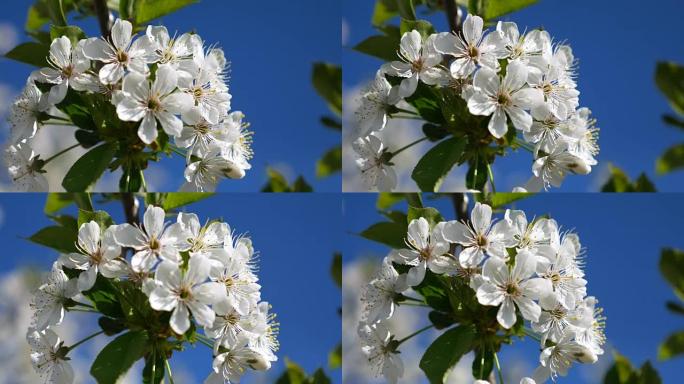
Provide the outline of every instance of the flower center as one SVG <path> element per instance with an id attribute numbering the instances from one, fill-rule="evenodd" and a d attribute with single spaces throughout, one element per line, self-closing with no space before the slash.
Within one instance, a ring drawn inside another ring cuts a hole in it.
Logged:
<path id="1" fill-rule="evenodd" d="M 421 72 L 424 64 L 422 58 L 420 58 L 418 59 L 412 63 L 412 71 L 415 72 Z"/>
<path id="2" fill-rule="evenodd" d="M 510 296 L 516 297 L 520 295 L 520 291 L 518 286 L 515 282 L 510 282 L 506 285 L 505 290 L 507 295 Z"/>
<path id="3" fill-rule="evenodd" d="M 152 251 L 157 251 L 161 248 L 161 244 L 158 239 L 154 238 L 153 238 L 150 240 L 149 247 Z"/>
<path id="4" fill-rule="evenodd" d="M 235 283 L 232 277 L 227 277 L 224 282 L 224 285 L 229 289 L 234 286 Z"/>
<path id="5" fill-rule="evenodd" d="M 477 236 L 476 241 L 478 247 L 485 247 L 488 245 L 488 241 L 487 237 L 481 234 Z"/>
<path id="6" fill-rule="evenodd" d="M 188 287 L 184 287 L 180 289 L 179 296 L 181 300 L 185 300 L 191 297 L 191 292 L 189 288 Z"/>
<path id="7" fill-rule="evenodd" d="M 99 265 L 102 261 L 102 252 L 100 248 L 98 248 L 94 253 L 90 255 L 91 260 L 91 264 Z"/>
<path id="8" fill-rule="evenodd" d="M 511 99 L 510 95 L 506 92 L 499 92 L 497 96 L 497 103 L 502 106 L 509 106 L 511 103 Z"/>
<path id="9" fill-rule="evenodd" d="M 430 259 L 431 257 L 431 252 L 432 250 L 428 247 L 419 251 L 419 259 L 422 261 L 426 261 Z"/>
<path id="10" fill-rule="evenodd" d="M 543 85 L 542 89 L 543 93 L 547 96 L 552 93 L 553 89 L 553 88 L 552 84 L 548 83 L 547 83 Z"/>
<path id="11" fill-rule="evenodd" d="M 468 49 L 468 56 L 473 59 L 477 59 L 479 56 L 479 50 L 477 46 L 473 45 L 470 45 Z"/>
<path id="12" fill-rule="evenodd" d="M 227 316 L 226 320 L 229 324 L 234 325 L 238 323 L 239 319 L 239 317 L 238 316 L 234 314 L 231 314 Z"/>
<path id="13" fill-rule="evenodd" d="M 147 108 L 152 111 L 156 111 L 155 112 L 160 110 L 162 105 L 160 100 L 159 100 L 158 96 L 154 95 L 149 98 Z"/>
<path id="14" fill-rule="evenodd" d="M 202 135 L 206 135 L 209 131 L 209 127 L 207 123 L 203 122 L 202 122 L 195 125 L 195 130 L 198 134 Z"/>
<path id="15" fill-rule="evenodd" d="M 69 64 L 62 69 L 62 77 L 67 79 L 71 77 L 73 74 L 74 69 L 73 65 Z"/>
<path id="16" fill-rule="evenodd" d="M 192 94 L 194 98 L 196 101 L 200 100 L 203 96 L 203 88 L 199 86 L 192 89 Z"/>
<path id="17" fill-rule="evenodd" d="M 117 53 L 116 57 L 118 62 L 123 63 L 127 63 L 129 59 L 129 58 L 128 54 L 124 51 L 122 50 L 118 50 Z"/>

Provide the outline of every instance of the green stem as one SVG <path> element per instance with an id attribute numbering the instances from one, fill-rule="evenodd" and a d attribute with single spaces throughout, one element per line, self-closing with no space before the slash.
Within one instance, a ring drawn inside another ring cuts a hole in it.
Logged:
<path id="1" fill-rule="evenodd" d="M 536 152 L 533 146 L 530 144 L 522 140 L 521 140 L 517 137 L 515 137 L 514 140 L 515 143 L 526 150 L 534 154 Z"/>
<path id="2" fill-rule="evenodd" d="M 402 298 L 405 300 L 417 302 L 422 303 L 424 303 L 424 300 L 418 299 L 411 297 L 407 297 L 409 296 L 402 295 Z"/>
<path id="3" fill-rule="evenodd" d="M 91 305 L 86 303 L 77 302 L 74 302 L 75 304 L 76 305 L 89 308 L 93 309 L 95 308 Z"/>
<path id="4" fill-rule="evenodd" d="M 169 145 L 169 147 L 172 151 L 173 152 L 185 158 L 187 157 L 187 154 L 182 151 L 181 149 L 174 145 Z"/>
<path id="5" fill-rule="evenodd" d="M 104 331 L 104 330 L 97 332 L 85 338 L 73 345 L 68 347 L 69 352 L 85 342 L 105 332 Z"/>
<path id="6" fill-rule="evenodd" d="M 48 117 L 51 119 L 53 119 L 61 121 L 71 123 L 73 126 L 73 123 L 71 119 L 58 116 L 51 115 L 47 114 L 47 118 Z"/>
<path id="7" fill-rule="evenodd" d="M 142 189 L 145 193 L 147 192 L 147 188 L 146 181 L 143 170 L 139 170 L 141 178 Z"/>
<path id="8" fill-rule="evenodd" d="M 504 380 L 502 371 L 500 365 L 498 357 L 497 352 L 494 352 L 494 359 L 496 367 L 498 372 L 499 380 L 499 384 L 504 384 Z"/>
<path id="9" fill-rule="evenodd" d="M 72 312 L 77 312 L 94 313 L 101 313 L 97 311 L 90 309 L 72 308 L 68 308 L 67 311 Z"/>
<path id="10" fill-rule="evenodd" d="M 80 146 L 79 142 L 55 154 L 48 158 L 49 159 L 44 160 L 44 164 L 46 164 L 58 157 L 71 150 L 75 148 Z"/>
<path id="11" fill-rule="evenodd" d="M 402 343 L 419 334 L 429 329 L 434 327 L 434 325 L 430 325 L 425 327 L 399 340 L 397 346 L 401 345 Z"/>
<path id="12" fill-rule="evenodd" d="M 153 358 L 152 361 L 152 378 L 151 382 L 154 383 L 156 383 L 155 379 L 156 377 L 156 346 L 153 346 L 152 351 Z"/>
<path id="13" fill-rule="evenodd" d="M 427 307 L 431 307 L 429 305 L 422 303 L 405 302 L 401 302 L 397 304 L 401 306 L 407 305 L 405 306 Z"/>
<path id="14" fill-rule="evenodd" d="M 401 112 L 409 114 L 418 116 L 418 114 L 414 111 L 404 109 L 396 107 L 394 108 L 399 112 Z"/>
<path id="15" fill-rule="evenodd" d="M 422 138 L 417 140 L 403 147 L 392 153 L 392 155 L 389 159 L 393 158 L 405 150 L 415 145 L 428 139 L 428 137 L 424 137 Z"/>
<path id="16" fill-rule="evenodd" d="M 405 116 L 403 115 L 390 115 L 391 118 L 398 119 L 420 120 L 424 120 L 422 117 L 414 115 Z"/>
<path id="17" fill-rule="evenodd" d="M 43 125 L 60 126 L 68 126 L 72 127 L 75 125 L 74 124 L 70 122 L 66 122 L 59 120 L 55 121 L 51 120 L 47 120 L 42 122 Z"/>
<path id="18" fill-rule="evenodd" d="M 492 188 L 492 193 L 496 193 L 496 186 L 495 188 L 494 178 L 491 166 L 492 165 L 488 163 L 487 166 L 488 175 L 489 175 L 490 184 Z"/>
<path id="19" fill-rule="evenodd" d="M 174 384 L 174 382 L 171 369 L 170 364 L 168 360 L 169 359 L 165 359 L 165 364 L 168 374 L 170 384 Z"/>
<path id="20" fill-rule="evenodd" d="M 486 350 L 486 346 L 484 342 L 484 340 L 481 344 L 482 352 L 480 364 L 481 364 L 480 368 L 479 379 L 485 379 L 483 378 L 484 372 L 485 358 Z"/>

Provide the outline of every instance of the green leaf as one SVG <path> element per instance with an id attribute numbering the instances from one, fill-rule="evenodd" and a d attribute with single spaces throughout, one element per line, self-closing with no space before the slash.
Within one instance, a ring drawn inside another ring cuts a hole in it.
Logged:
<path id="1" fill-rule="evenodd" d="M 48 9 L 45 0 L 38 0 L 29 8 L 25 25 L 25 29 L 29 31 L 37 30 L 50 21 L 50 17 Z"/>
<path id="2" fill-rule="evenodd" d="M 392 0 L 377 0 L 375 4 L 373 15 L 371 21 L 372 25 L 379 26 L 383 24 L 387 21 L 398 15 L 398 10 L 397 6 L 396 1 Z"/>
<path id="3" fill-rule="evenodd" d="M 406 225 L 404 225 L 392 222 L 380 222 L 372 225 L 359 234 L 364 238 L 390 246 L 390 247 L 400 249 L 405 247 L 404 239 L 406 236 Z"/>
<path id="4" fill-rule="evenodd" d="M 338 252 L 334 253 L 330 271 L 332 277 L 338 287 L 342 288 L 342 254 Z"/>
<path id="5" fill-rule="evenodd" d="M 164 357 L 161 353 L 156 354 L 150 353 L 145 358 L 145 365 L 142 374 L 143 384 L 161 384 L 165 376 Z"/>
<path id="6" fill-rule="evenodd" d="M 658 352 L 658 358 L 661 360 L 667 360 L 682 354 L 684 354 L 684 331 L 671 334 L 660 346 Z"/>
<path id="7" fill-rule="evenodd" d="M 312 79 L 313 85 L 317 92 L 327 103 L 332 112 L 333 112 L 339 116 L 342 114 L 342 70 L 340 66 L 328 63 L 318 62 L 313 64 Z"/>
<path id="8" fill-rule="evenodd" d="M 411 20 L 416 20 L 416 14 L 413 0 L 397 0 L 397 5 L 399 13 L 402 19 Z"/>
<path id="9" fill-rule="evenodd" d="M 292 192 L 313 192 L 313 189 L 309 183 L 305 180 L 303 176 L 300 175 L 295 181 L 292 186 L 291 189 Z"/>
<path id="10" fill-rule="evenodd" d="M 262 188 L 261 192 L 290 192 L 291 190 L 287 181 L 283 175 L 275 169 L 268 167 L 266 171 L 268 176 L 268 180 L 266 185 Z"/>
<path id="11" fill-rule="evenodd" d="M 376 203 L 376 207 L 381 210 L 387 209 L 405 199 L 405 195 L 400 193 L 379 192 Z"/>
<path id="12" fill-rule="evenodd" d="M 91 211 L 79 209 L 78 220 L 78 228 L 80 228 L 82 224 L 92 221 L 95 221 L 100 227 L 102 231 L 108 227 L 114 224 L 113 220 L 107 212 L 99 210 L 100 211 Z"/>
<path id="13" fill-rule="evenodd" d="M 322 368 L 320 368 L 315 371 L 313 376 L 311 380 L 308 380 L 313 384 L 329 384 L 332 382 L 331 381 L 326 375 Z"/>
<path id="14" fill-rule="evenodd" d="M 655 192 L 656 190 L 654 185 L 648 178 L 645 173 L 642 173 L 637 180 L 633 183 L 623 170 L 610 164 L 611 176 L 602 187 L 601 192 L 617 192 L 621 193 L 630 192 Z"/>
<path id="15" fill-rule="evenodd" d="M 490 347 L 483 352 L 482 349 L 477 349 L 473 362 L 472 369 L 472 373 L 474 378 L 479 379 L 486 380 L 489 376 L 493 369 L 494 354 Z"/>
<path id="16" fill-rule="evenodd" d="M 86 153 L 74 163 L 65 176 L 62 185 L 68 192 L 83 192 L 96 183 L 96 182 L 111 162 L 115 152 L 111 144 L 103 144 L 92 149 Z"/>
<path id="17" fill-rule="evenodd" d="M 78 235 L 74 229 L 61 226 L 50 226 L 42 229 L 29 237 L 29 240 L 33 242 L 56 250 L 65 253 L 77 252 L 75 244 Z"/>
<path id="18" fill-rule="evenodd" d="M 643 364 L 641 368 L 639 384 L 661 384 L 662 381 L 657 371 L 653 367 L 649 361 L 648 361 Z"/>
<path id="19" fill-rule="evenodd" d="M 431 34 L 435 33 L 435 29 L 431 23 L 425 20 L 412 20 L 402 19 L 400 25 L 400 31 L 402 35 L 407 32 L 414 30 L 418 31 L 424 40 Z"/>
<path id="20" fill-rule="evenodd" d="M 530 197 L 534 195 L 533 193 L 496 193 L 491 195 L 490 205 L 494 209 L 501 208 L 514 202 L 523 199 Z"/>
<path id="21" fill-rule="evenodd" d="M 469 169 L 466 175 L 466 188 L 475 190 L 482 191 L 488 179 L 487 168 L 487 162 L 479 156 L 475 160 L 469 163 Z"/>
<path id="22" fill-rule="evenodd" d="M 399 40 L 394 37 L 383 35 L 375 35 L 367 38 L 352 48 L 357 51 L 383 60 L 384 61 L 391 61 L 398 60 L 397 54 L 397 50 L 399 46 Z"/>
<path id="23" fill-rule="evenodd" d="M 171 13 L 181 8 L 198 2 L 198 0 L 136 0 L 135 5 L 135 20 L 137 24 L 142 24 Z"/>
<path id="24" fill-rule="evenodd" d="M 659 265 L 661 273 L 671 286 L 674 288 L 675 292 L 679 297 L 684 299 L 684 252 L 680 250 L 669 248 L 662 249 Z"/>
<path id="25" fill-rule="evenodd" d="M 674 313 L 682 315 L 684 315 L 684 305 L 682 305 L 673 301 L 668 301 L 666 304 L 667 309 Z"/>
<path id="26" fill-rule="evenodd" d="M 489 20 L 500 17 L 507 14 L 518 10 L 524 8 L 537 2 L 539 0 L 489 0 L 485 2 L 486 5 L 484 11 L 484 19 Z"/>
<path id="27" fill-rule="evenodd" d="M 320 119 L 321 124 L 328 128 L 329 128 L 333 129 L 337 131 L 341 131 L 342 127 L 342 123 L 336 118 L 334 118 L 327 116 L 325 116 Z"/>
<path id="28" fill-rule="evenodd" d="M 684 144 L 678 144 L 667 149 L 657 160 L 656 165 L 656 172 L 660 174 L 664 174 L 672 171 L 680 169 L 684 167 Z"/>
<path id="29" fill-rule="evenodd" d="M 442 216 L 438 210 L 434 208 L 430 207 L 420 208 L 409 206 L 407 218 L 407 224 L 414 220 L 418 219 L 422 217 L 427 220 L 432 229 L 438 222 L 444 221 Z"/>
<path id="30" fill-rule="evenodd" d="M 109 384 L 117 382 L 130 368 L 136 361 L 144 357 L 144 354 L 147 349 L 148 338 L 146 333 L 142 331 L 134 331 L 122 335 L 116 338 L 102 349 L 91 366 L 90 373 L 96 379 L 98 384 Z"/>
<path id="31" fill-rule="evenodd" d="M 48 214 L 52 214 L 64 208 L 74 202 L 73 201 L 72 194 L 64 193 L 48 193 L 47 196 L 44 208 L 44 213 Z"/>
<path id="32" fill-rule="evenodd" d="M 444 179 L 450 171 L 459 161 L 463 153 L 465 146 L 465 139 L 453 137 L 443 141 L 433 147 L 419 160 L 412 173 L 412 177 L 420 189 L 423 191 L 437 192 Z"/>
<path id="33" fill-rule="evenodd" d="M 326 177 L 332 174 L 340 171 L 342 167 L 342 152 L 341 147 L 338 146 L 330 150 L 324 154 L 322 158 L 317 161 L 316 168 L 316 177 Z"/>
<path id="34" fill-rule="evenodd" d="M 342 366 L 342 345 L 338 344 L 335 349 L 330 352 L 328 358 L 328 365 L 330 369 L 336 369 Z"/>
<path id="35" fill-rule="evenodd" d="M 185 206 L 210 197 L 214 195 L 212 193 L 192 192 L 186 192 L 182 193 L 181 192 L 177 193 L 168 193 L 164 199 L 162 204 L 162 208 L 166 211 L 168 211 Z"/>
<path id="36" fill-rule="evenodd" d="M 663 122 L 667 124 L 680 129 L 684 129 L 684 121 L 683 121 L 678 117 L 671 115 L 663 115 L 662 118 Z"/>
<path id="37" fill-rule="evenodd" d="M 438 337 L 427 349 L 421 359 L 419 366 L 425 373 L 431 384 L 442 384 L 448 372 L 460 359 L 465 354 L 470 351 L 475 335 L 473 328 L 469 326 L 461 325 L 445 332 Z"/>
<path id="38" fill-rule="evenodd" d="M 614 363 L 612 367 L 608 370 L 604 379 L 604 384 L 626 384 L 630 378 L 634 370 L 630 362 L 623 356 L 616 352 L 614 352 Z"/>
<path id="39" fill-rule="evenodd" d="M 435 329 L 439 330 L 447 328 L 454 325 L 454 320 L 450 314 L 444 312 L 433 310 L 428 314 L 428 318 L 435 327 Z"/>
<path id="40" fill-rule="evenodd" d="M 68 37 L 72 44 L 72 47 L 76 46 L 79 40 L 86 38 L 86 35 L 82 29 L 77 26 L 60 26 L 52 25 L 50 29 L 50 36 L 52 40 L 64 36 Z"/>
<path id="41" fill-rule="evenodd" d="M 657 85 L 661 91 L 667 98 L 672 108 L 681 114 L 684 114 L 684 68 L 678 64 L 670 62 L 659 62 L 656 67 L 655 80 Z"/>
<path id="42" fill-rule="evenodd" d="M 286 370 L 276 382 L 276 384 L 304 384 L 306 379 L 306 375 L 303 369 L 299 366 L 288 359 L 285 360 Z"/>
<path id="43" fill-rule="evenodd" d="M 63 26 L 67 25 L 66 15 L 65 13 L 66 11 L 64 7 L 64 0 L 45 0 L 47 5 L 51 20 L 54 25 Z"/>
<path id="44" fill-rule="evenodd" d="M 95 283 L 91 289 L 83 292 L 83 295 L 87 297 L 98 311 L 107 316 L 114 318 L 123 318 L 125 314 L 122 309 L 118 294 L 117 288 L 113 285 L 112 281 L 101 275 L 97 275 Z M 75 270 L 78 274 L 81 271 Z"/>
<path id="45" fill-rule="evenodd" d="M 18 45 L 4 55 L 6 58 L 39 67 L 47 67 L 48 65 L 47 58 L 49 54 L 49 45 L 33 42 L 27 42 Z"/>

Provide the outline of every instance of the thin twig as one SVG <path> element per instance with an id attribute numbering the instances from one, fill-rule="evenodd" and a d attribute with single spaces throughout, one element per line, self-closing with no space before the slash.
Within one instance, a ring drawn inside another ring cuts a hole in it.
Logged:
<path id="1" fill-rule="evenodd" d="M 99 25 L 102 35 L 106 39 L 108 39 L 110 35 L 110 13 L 107 4 L 107 0 L 94 0 L 94 6 Z"/>
<path id="2" fill-rule="evenodd" d="M 445 0 L 445 10 L 450 30 L 457 34 L 460 32 L 460 22 L 458 14 L 458 6 L 455 0 Z"/>
<path id="3" fill-rule="evenodd" d="M 122 203 L 126 220 L 129 224 L 139 224 L 138 212 L 139 208 L 138 201 L 133 193 L 121 193 L 121 199 Z"/>

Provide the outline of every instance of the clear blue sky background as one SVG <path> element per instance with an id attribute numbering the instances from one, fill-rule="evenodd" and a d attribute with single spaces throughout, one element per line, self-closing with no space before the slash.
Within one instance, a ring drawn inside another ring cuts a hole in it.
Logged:
<path id="1" fill-rule="evenodd" d="M 518 202 L 516 208 L 524 210 L 528 218 L 549 214 L 565 229 L 573 229 L 579 234 L 582 244 L 587 250 L 585 268 L 589 294 L 597 297 L 607 316 L 607 337 L 610 345 L 639 365 L 647 359 L 656 360 L 658 346 L 671 332 L 684 329 L 684 318 L 669 313 L 665 308 L 665 300 L 677 300 L 669 285 L 662 279 L 658 267 L 661 247 L 677 247 L 684 250 L 684 239 L 681 235 L 680 219 L 684 214 L 680 195 L 664 194 L 658 196 L 634 195 L 541 194 Z M 354 235 L 383 218 L 376 212 L 374 195 L 344 195 L 345 222 L 344 226 L 346 233 L 343 250 L 346 263 L 371 254 L 376 255 L 378 264 L 389 248 Z M 517 340 L 513 348 L 505 347 L 502 356 L 502 363 L 505 370 L 507 357 L 514 360 L 525 359 L 531 367 L 538 364 L 538 344 L 530 339 L 522 343 Z M 655 361 L 655 366 L 661 374 L 664 383 L 681 382 L 682 358 L 663 363 Z M 450 199 L 441 199 L 434 201 L 424 201 L 425 206 L 435 206 L 449 220 L 455 219 Z M 568 377 L 557 382 L 565 384 L 593 382 L 587 381 L 580 366 L 573 369 Z M 604 355 L 601 359 L 611 359 L 610 355 Z M 406 206 L 396 206 L 404 211 Z"/>
<path id="2" fill-rule="evenodd" d="M 274 376 L 281 374 L 286 356 L 310 372 L 327 364 L 328 353 L 340 342 L 340 320 L 338 314 L 340 303 L 340 291 L 331 279 L 329 271 L 333 253 L 341 248 L 342 224 L 339 197 L 331 194 L 303 195 L 277 195 L 223 194 L 187 206 L 187 211 L 197 213 L 201 221 L 222 218 L 238 233 L 248 232 L 259 254 L 259 275 L 262 288 L 262 299 L 271 303 L 280 323 L 280 360 L 269 373 Z M 58 256 L 55 252 L 23 239 L 51 223 L 42 212 L 45 198 L 43 194 L 1 194 L 0 203 L 4 218 L 0 238 L 8 257 L 0 257 L 0 275 L 19 268 L 34 267 L 47 270 Z M 194 375 L 195 382 L 202 382 L 211 369 L 211 350 L 199 345 L 174 356 L 172 363 L 181 365 Z M 95 206 L 109 212 L 118 223 L 124 218 L 119 202 Z M 334 383 L 340 383 L 340 370 L 331 372 Z M 246 383 L 254 382 L 251 374 L 244 377 Z M 66 212 L 76 211 L 72 205 Z"/>
<path id="3" fill-rule="evenodd" d="M 317 95 L 311 84 L 311 68 L 314 61 L 340 62 L 340 4 L 338 0 L 300 0 L 292 2 L 272 1 L 236 1 L 204 0 L 153 22 L 165 25 L 170 32 L 196 31 L 209 44 L 218 44 L 232 63 L 230 86 L 233 97 L 232 108 L 243 112 L 255 133 L 253 148 L 255 152 L 252 169 L 242 181 L 228 180 L 221 183 L 219 191 L 255 191 L 260 189 L 266 181 L 266 166 L 271 165 L 285 170 L 292 182 L 295 175 L 303 174 L 317 191 L 340 191 L 340 174 L 318 181 L 315 176 L 315 163 L 327 150 L 340 143 L 340 134 L 324 127 L 319 123 L 320 116 L 330 113 L 325 103 Z M 0 62 L 0 82 L 11 85 L 18 93 L 33 67 L 3 59 Z M 18 31 L 23 31 L 27 10 L 32 1 L 11 1 L 4 5 L 0 21 L 14 25 Z M 172 160 L 164 158 L 160 165 L 170 176 L 159 188 L 163 191 L 176 191 L 182 183 L 183 160 L 177 156 Z M 100 35 L 96 22 L 92 18 L 75 22 L 91 36 Z M 29 39 L 21 35 L 20 42 Z"/>
<path id="4" fill-rule="evenodd" d="M 675 43 L 681 39 L 681 16 L 684 6 L 680 0 L 664 0 L 648 3 L 637 0 L 609 1 L 581 0 L 572 1 L 540 0 L 538 4 L 509 15 L 504 18 L 516 22 L 521 30 L 544 26 L 557 41 L 568 41 L 579 61 L 578 81 L 581 105 L 591 108 L 601 128 L 599 166 L 589 177 L 569 177 L 558 191 L 596 191 L 606 173 L 608 161 L 624 169 L 633 177 L 645 170 L 662 191 L 684 191 L 684 175 L 680 172 L 665 176 L 655 176 L 655 159 L 670 145 L 684 141 L 684 133 L 661 123 L 661 114 L 671 112 L 667 102 L 657 89 L 653 80 L 656 61 L 669 60 L 684 63 L 684 49 Z M 370 25 L 374 1 L 362 0 L 345 0 L 343 8 L 343 20 L 347 23 L 349 32 L 347 46 L 351 47 L 376 32 Z M 343 52 L 344 84 L 346 90 L 372 78 L 381 63 L 376 59 L 345 48 Z M 531 155 L 522 151 L 508 158 L 498 158 L 494 168 L 498 190 L 512 190 L 511 173 L 531 172 Z M 427 17 L 440 31 L 447 30 L 443 12 Z"/>

